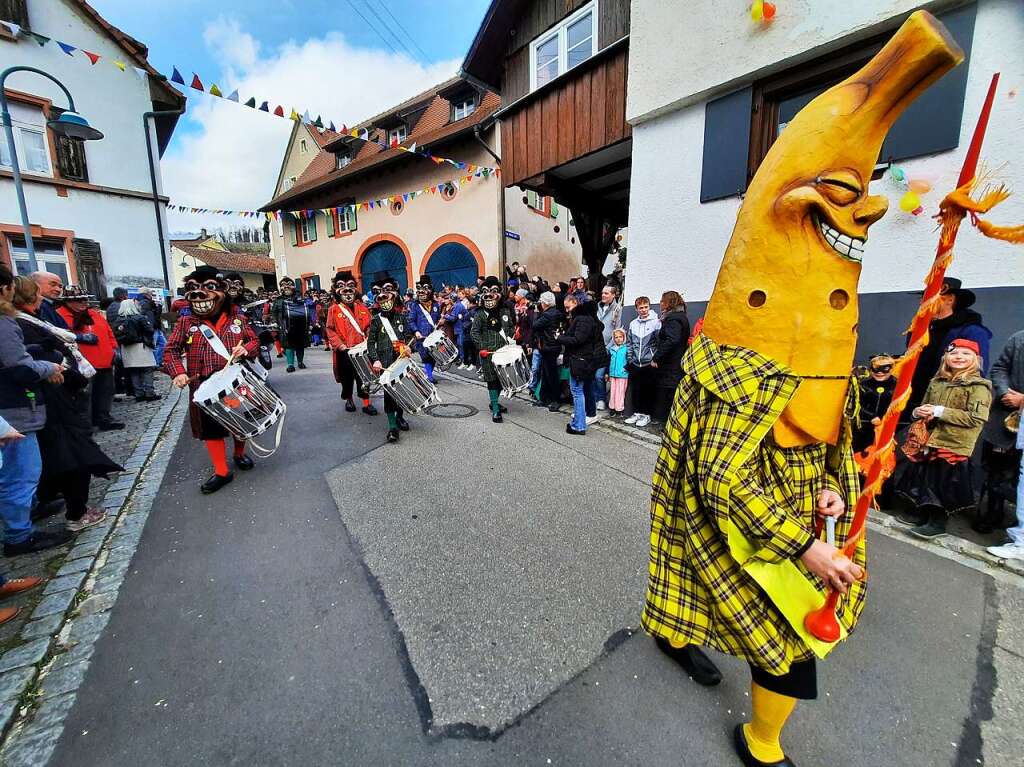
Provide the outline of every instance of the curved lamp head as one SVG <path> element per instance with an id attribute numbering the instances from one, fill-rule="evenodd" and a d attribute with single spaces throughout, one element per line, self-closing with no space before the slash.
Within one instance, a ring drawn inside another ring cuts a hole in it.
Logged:
<path id="1" fill-rule="evenodd" d="M 103 138 L 103 133 L 89 125 L 88 121 L 79 113 L 71 111 L 64 111 L 55 119 L 49 120 L 47 124 L 54 132 L 65 137 L 86 140 L 97 140 Z"/>

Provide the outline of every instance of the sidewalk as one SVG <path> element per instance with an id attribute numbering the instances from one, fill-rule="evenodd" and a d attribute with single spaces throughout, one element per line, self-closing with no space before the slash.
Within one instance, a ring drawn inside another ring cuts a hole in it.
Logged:
<path id="1" fill-rule="evenodd" d="M 93 437 L 109 456 L 124 467 L 124 471 L 105 480 L 93 479 L 90 489 L 90 505 L 102 507 L 108 517 L 100 524 L 83 531 L 65 545 L 40 552 L 5 559 L 3 565 L 8 578 L 36 576 L 48 579 L 44 585 L 4 604 L 23 608 L 17 617 L 0 628 L 0 732 L 5 734 L 21 709 L 22 714 L 34 705 L 38 670 L 56 651 L 51 641 L 61 629 L 70 610 L 86 606 L 79 604 L 79 589 L 90 574 L 107 538 L 128 507 L 131 494 L 143 478 L 147 464 L 179 400 L 179 391 L 170 391 L 170 379 L 159 375 L 155 384 L 163 399 L 154 402 L 138 403 L 131 399 L 113 404 L 113 419 L 126 423 L 126 428 L 119 431 L 99 432 Z M 63 512 L 36 523 L 40 530 L 60 530 L 65 523 Z"/>

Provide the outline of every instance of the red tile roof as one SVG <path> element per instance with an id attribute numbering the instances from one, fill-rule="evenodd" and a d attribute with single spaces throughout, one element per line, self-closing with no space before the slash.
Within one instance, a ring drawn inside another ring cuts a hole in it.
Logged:
<path id="1" fill-rule="evenodd" d="M 456 122 L 450 122 L 451 104 L 437 93 L 459 82 L 459 78 L 452 78 L 354 127 L 359 130 L 370 129 L 370 141 L 363 142 L 356 152 L 351 163 L 344 168 L 338 169 L 335 154 L 323 148 L 302 173 L 292 188 L 267 203 L 261 210 L 287 209 L 288 205 L 298 205 L 298 201 L 307 194 L 317 191 L 342 180 L 350 181 L 377 166 L 406 155 L 401 149 L 383 149 L 375 140 L 386 141 L 386 131 L 372 127 L 396 114 L 421 104 L 427 105 L 403 144 L 408 147 L 413 143 L 422 148 L 469 131 L 489 118 L 500 107 L 500 97 L 492 91 L 485 91 L 476 110 L 469 116 Z"/>
<path id="2" fill-rule="evenodd" d="M 225 252 L 209 248 L 203 248 L 186 245 L 174 245 L 180 250 L 210 266 L 227 271 L 246 272 L 264 274 L 275 274 L 275 263 L 274 259 L 264 256 L 249 254 Z"/>

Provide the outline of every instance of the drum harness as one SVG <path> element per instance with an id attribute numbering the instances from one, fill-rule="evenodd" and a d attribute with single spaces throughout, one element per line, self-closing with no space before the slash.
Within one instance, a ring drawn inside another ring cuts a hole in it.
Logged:
<path id="1" fill-rule="evenodd" d="M 247 439 L 254 453 L 261 458 L 266 458 L 271 456 L 276 452 L 280 445 L 286 413 L 286 408 L 278 420 L 275 431 L 274 447 L 269 449 L 261 446 L 252 438 Z M 231 365 L 231 355 L 220 338 L 209 325 L 203 323 L 199 325 L 200 331 L 215 352 L 227 360 L 228 364 Z M 258 372 L 252 371 L 252 366 L 245 367 L 264 381 L 269 371 L 263 371 L 262 377 Z"/>

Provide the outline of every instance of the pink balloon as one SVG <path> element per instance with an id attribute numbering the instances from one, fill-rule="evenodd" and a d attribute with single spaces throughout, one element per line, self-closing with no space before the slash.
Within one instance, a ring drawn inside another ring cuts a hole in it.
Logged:
<path id="1" fill-rule="evenodd" d="M 909 182 L 909 189 L 919 194 L 924 194 L 929 192 L 932 188 L 931 183 L 923 179 L 914 179 Z"/>

